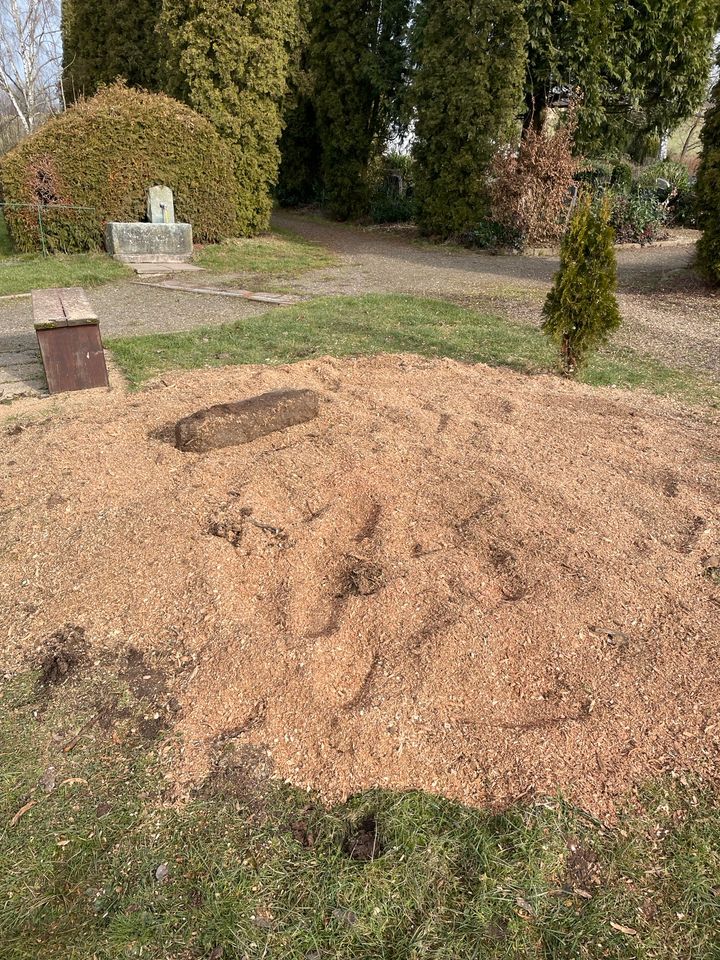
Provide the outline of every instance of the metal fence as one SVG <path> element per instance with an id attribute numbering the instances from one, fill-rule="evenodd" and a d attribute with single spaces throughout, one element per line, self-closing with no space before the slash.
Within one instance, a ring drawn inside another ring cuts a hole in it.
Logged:
<path id="1" fill-rule="evenodd" d="M 94 212 L 96 208 L 92 207 L 67 204 L 35 204 L 11 202 L 0 202 L 0 208 L 4 211 L 8 209 L 26 209 L 35 210 L 37 214 L 38 228 L 43 256 L 48 256 L 49 254 L 45 228 L 45 223 L 48 217 L 43 218 L 43 211 L 54 210 L 63 210 L 81 212 Z"/>

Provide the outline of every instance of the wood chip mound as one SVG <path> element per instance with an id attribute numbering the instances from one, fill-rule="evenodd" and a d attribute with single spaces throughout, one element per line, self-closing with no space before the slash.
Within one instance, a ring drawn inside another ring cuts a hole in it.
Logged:
<path id="1" fill-rule="evenodd" d="M 4 629 L 0 669 L 19 670 L 67 623 L 81 629 L 91 657 L 137 650 L 167 673 L 168 688 L 180 704 L 171 772 L 180 793 L 203 782 L 229 741 L 266 758 L 276 775 L 334 802 L 372 786 L 433 791 L 472 805 L 500 806 L 516 799 L 561 793 L 598 815 L 610 814 L 618 800 L 663 771 L 690 771 L 712 777 L 720 758 L 720 589 L 703 564 L 719 553 L 719 426 L 668 402 L 453 361 L 394 356 L 341 361 L 326 357 L 292 366 L 243 367 L 171 376 L 140 395 L 90 394 L 68 398 L 21 429 L 7 421 L 0 428 L 3 547 L 0 558 L 0 605 Z M 315 389 L 321 396 L 320 419 L 242 446 L 200 455 L 184 455 L 173 447 L 173 424 L 199 407 L 287 387 Z"/>

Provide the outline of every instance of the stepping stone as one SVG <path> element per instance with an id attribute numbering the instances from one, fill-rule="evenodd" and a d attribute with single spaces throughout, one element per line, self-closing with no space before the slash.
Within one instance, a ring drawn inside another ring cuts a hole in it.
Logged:
<path id="1" fill-rule="evenodd" d="M 190 263 L 180 262 L 161 262 L 137 262 L 129 264 L 138 276 L 161 276 L 183 272 L 203 272 L 203 268 Z"/>

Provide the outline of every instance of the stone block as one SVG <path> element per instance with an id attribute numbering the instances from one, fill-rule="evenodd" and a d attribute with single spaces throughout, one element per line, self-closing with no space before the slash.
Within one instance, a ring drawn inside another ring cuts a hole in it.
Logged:
<path id="1" fill-rule="evenodd" d="M 285 389 L 264 394 L 240 402 L 218 405 L 198 412 L 176 423 L 176 447 L 183 452 L 202 453 L 226 447 L 245 444 L 271 433 L 304 423 L 316 418 L 319 413 L 319 397 L 314 391 L 307 389 Z"/>
<path id="2" fill-rule="evenodd" d="M 106 250 L 117 259 L 127 262 L 142 262 L 175 260 L 182 261 L 188 260 L 192 256 L 193 250 L 192 228 L 190 224 L 118 223 L 110 223 L 106 224 L 105 235 Z"/>
<path id="3" fill-rule="evenodd" d="M 174 203 L 174 199 L 172 190 L 166 186 L 156 185 L 149 188 L 147 198 L 147 220 L 151 223 L 164 223 L 175 224 Z"/>

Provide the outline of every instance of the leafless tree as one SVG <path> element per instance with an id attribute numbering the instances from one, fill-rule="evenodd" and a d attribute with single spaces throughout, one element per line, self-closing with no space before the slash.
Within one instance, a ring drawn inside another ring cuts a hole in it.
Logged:
<path id="1" fill-rule="evenodd" d="M 58 107 L 61 94 L 62 51 L 60 29 L 59 0 L 0 0 L 0 101 L 4 115 L 10 114 L 25 134 L 31 133 L 44 118 Z"/>

